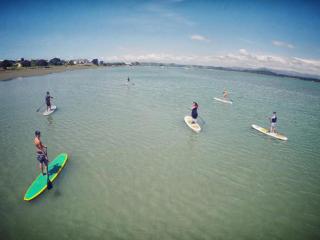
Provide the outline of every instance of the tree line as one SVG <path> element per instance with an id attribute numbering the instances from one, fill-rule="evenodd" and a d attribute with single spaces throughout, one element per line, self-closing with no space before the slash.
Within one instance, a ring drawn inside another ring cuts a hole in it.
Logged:
<path id="1" fill-rule="evenodd" d="M 48 67 L 49 65 L 54 66 L 71 65 L 75 65 L 74 60 L 68 60 L 70 61 L 63 60 L 59 58 L 52 58 L 52 59 L 48 61 L 44 59 L 28 60 L 21 58 L 22 59 L 16 61 L 14 60 L 7 60 L 0 61 L 0 68 L 6 69 L 20 66 L 23 67 Z M 100 65 L 104 65 L 103 61 L 98 62 L 100 61 L 97 59 L 92 59 L 91 63 L 98 66 L 100 63 Z"/>

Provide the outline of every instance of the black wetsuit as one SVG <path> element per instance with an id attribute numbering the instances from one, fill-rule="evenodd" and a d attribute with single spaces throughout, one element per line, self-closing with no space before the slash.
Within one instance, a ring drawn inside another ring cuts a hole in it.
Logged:
<path id="1" fill-rule="evenodd" d="M 197 111 L 197 107 L 195 108 L 193 108 L 191 114 L 191 115 L 193 119 L 197 119 L 198 115 Z"/>
<path id="2" fill-rule="evenodd" d="M 51 98 L 50 95 L 47 95 L 45 99 L 46 103 L 46 104 L 48 107 L 51 106 L 50 99 Z"/>

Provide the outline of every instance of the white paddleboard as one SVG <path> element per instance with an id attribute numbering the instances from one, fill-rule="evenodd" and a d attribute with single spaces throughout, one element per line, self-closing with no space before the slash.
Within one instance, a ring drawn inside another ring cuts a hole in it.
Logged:
<path id="1" fill-rule="evenodd" d="M 45 110 L 43 113 L 44 116 L 47 116 L 53 113 L 57 108 L 55 105 L 51 105 L 51 110 L 49 111 Z"/>
<path id="2" fill-rule="evenodd" d="M 191 116 L 185 116 L 184 119 L 185 123 L 194 131 L 198 133 L 199 131 L 200 133 L 201 129 L 200 125 L 196 123 L 192 123 L 193 120 Z"/>
<path id="3" fill-rule="evenodd" d="M 252 124 L 252 128 L 253 128 L 269 136 L 282 140 L 286 141 L 287 140 L 289 139 L 285 136 L 279 133 L 273 133 L 269 132 L 269 130 L 254 124 Z"/>
<path id="4" fill-rule="evenodd" d="M 222 99 L 215 97 L 214 98 L 214 99 L 221 102 L 226 103 L 232 104 L 233 102 L 228 100 Z"/>

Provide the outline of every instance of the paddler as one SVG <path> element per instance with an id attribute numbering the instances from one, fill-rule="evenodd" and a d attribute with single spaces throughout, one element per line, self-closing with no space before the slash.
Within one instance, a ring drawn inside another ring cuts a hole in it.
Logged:
<path id="1" fill-rule="evenodd" d="M 223 93 L 223 97 L 224 99 L 228 99 L 228 93 L 226 89 L 224 89 Z"/>
<path id="2" fill-rule="evenodd" d="M 277 132 L 276 131 L 276 127 L 277 119 L 276 112 L 273 112 L 272 116 L 270 117 L 269 118 L 271 124 L 270 128 L 270 132 L 273 133 Z"/>
<path id="3" fill-rule="evenodd" d="M 197 122 L 198 112 L 197 113 L 198 106 L 197 102 L 193 102 L 192 107 L 191 115 L 192 119 L 192 124 L 195 124 Z"/>
<path id="4" fill-rule="evenodd" d="M 45 100 L 47 107 L 47 111 L 51 111 L 51 99 L 53 99 L 52 95 L 51 97 L 49 91 L 47 91 L 46 95 Z"/>
<path id="5" fill-rule="evenodd" d="M 40 165 L 39 166 L 43 175 L 45 175 L 44 171 L 43 170 L 43 165 L 47 166 L 46 167 L 46 173 L 48 173 L 48 163 L 49 161 L 47 155 L 47 147 L 44 145 L 43 145 L 40 137 L 41 135 L 40 131 L 36 130 L 38 131 L 35 131 L 35 136 L 34 143 L 36 148 L 37 160 L 38 160 Z"/>

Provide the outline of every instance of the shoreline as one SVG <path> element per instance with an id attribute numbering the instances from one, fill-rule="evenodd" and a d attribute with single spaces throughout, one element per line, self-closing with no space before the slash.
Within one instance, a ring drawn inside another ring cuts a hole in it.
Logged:
<path id="1" fill-rule="evenodd" d="M 39 76 L 46 75 L 54 73 L 58 73 L 67 71 L 71 71 L 85 69 L 93 69 L 98 68 L 98 66 L 92 65 L 87 65 L 83 64 L 85 65 L 77 65 L 59 66 L 39 67 L 34 67 L 24 68 L 9 70 L 0 70 L 0 81 L 5 81 L 12 80 L 18 78 L 26 77 Z"/>

